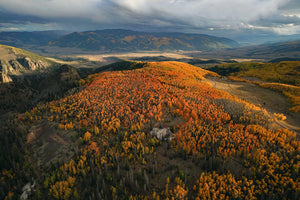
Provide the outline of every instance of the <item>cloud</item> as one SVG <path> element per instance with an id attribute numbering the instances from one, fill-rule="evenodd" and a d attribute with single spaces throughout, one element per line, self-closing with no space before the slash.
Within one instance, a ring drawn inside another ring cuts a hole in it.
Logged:
<path id="1" fill-rule="evenodd" d="M 282 22 L 284 27 L 285 24 L 298 23 L 296 18 L 291 18 L 289 11 L 295 12 L 294 5 L 299 5 L 298 0 L 234 0 L 83 0 L 8 0 L 0 0 L 0 9 L 10 12 L 22 15 L 27 15 L 47 20 L 49 22 L 66 24 L 66 27 L 74 27 L 78 26 L 99 28 L 97 27 L 113 27 L 117 28 L 124 27 L 147 27 L 156 28 L 163 27 L 167 29 L 200 29 L 206 28 L 211 30 L 216 29 L 239 29 L 247 27 L 250 24 L 254 26 L 264 26 L 263 24 L 271 25 Z"/>
<path id="2" fill-rule="evenodd" d="M 6 10 L 21 14 L 25 14 L 42 17 L 49 18 L 63 18 L 84 17 L 88 17 L 97 11 L 96 5 L 100 3 L 101 5 L 102 0 L 84 0 L 86 1 L 78 0 L 25 0 L 27 1 L 21 0 L 12 0 L 8 1 L 4 0 L 0 0 L 0 7 Z"/>
<path id="3" fill-rule="evenodd" d="M 300 1 L 298 0 L 291 0 L 287 1 L 287 3 L 280 7 L 280 10 L 284 12 L 282 13 L 292 14 L 296 14 L 300 15 Z"/>
<path id="4" fill-rule="evenodd" d="M 7 12 L 3 11 L 0 8 L 0 23 L 13 23 L 17 24 L 30 23 L 37 23 L 41 24 L 49 22 L 48 21 L 44 19 L 41 19 L 41 18 L 28 15 L 24 15 L 20 14 Z"/>
<path id="5" fill-rule="evenodd" d="M 135 16 L 143 18 L 146 17 L 151 20 L 157 18 L 163 19 L 164 21 L 173 20 L 178 20 L 195 25 L 200 25 L 206 21 L 216 24 L 221 22 L 232 23 L 252 21 L 271 14 L 277 11 L 279 6 L 283 5 L 286 0 L 249 0 L 245 1 L 237 0 L 150 0 L 84 0 L 86 1 L 78 0 L 9 0 L 11 1 L 1 0 L 0 3 L 0 7 L 10 11 L 42 17 L 59 18 L 84 18 L 96 21 L 102 21 L 109 20 L 114 21 L 135 20 Z M 126 17 L 121 19 L 113 16 L 121 16 Z"/>
<path id="6" fill-rule="evenodd" d="M 210 25 L 219 26 L 236 25 L 242 22 L 249 22 L 257 20 L 261 18 L 269 16 L 277 12 L 280 5 L 284 4 L 285 0 L 249 0 L 245 1 L 235 0 L 185 0 L 150 0 L 152 1 L 144 0 L 111 0 L 116 4 L 123 8 L 124 8 L 133 13 L 140 15 L 149 17 L 154 16 L 167 20 L 174 19 L 181 21 L 194 26 L 202 26 L 210 24 Z"/>
<path id="7" fill-rule="evenodd" d="M 292 23 L 290 24 L 286 24 L 278 26 L 272 27 L 273 31 L 278 34 L 281 35 L 291 35 L 295 34 L 300 33 L 300 25 L 296 25 Z"/>
<path id="8" fill-rule="evenodd" d="M 18 24 L 14 23 L 0 23 L 0 31 L 7 31 L 11 32 L 18 31 L 39 31 L 56 30 L 62 30 L 63 27 L 61 25 L 54 23 L 44 23 L 42 24 L 38 23 L 34 23 L 29 22 L 25 23 Z"/>

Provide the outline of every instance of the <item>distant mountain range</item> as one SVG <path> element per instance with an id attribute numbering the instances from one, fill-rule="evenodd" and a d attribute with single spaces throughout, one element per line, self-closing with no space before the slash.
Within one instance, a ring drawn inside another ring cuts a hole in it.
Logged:
<path id="1" fill-rule="evenodd" d="M 240 46 L 236 41 L 226 38 L 200 34 L 172 33 L 174 32 L 164 33 L 154 33 L 134 31 L 119 29 L 108 29 L 103 30 L 69 33 L 71 34 L 64 34 L 67 32 L 57 31 L 27 32 L 0 32 L 0 43 L 7 45 L 33 50 L 32 46 L 39 49 L 54 48 L 75 48 L 84 51 L 103 51 L 107 52 L 116 51 L 120 52 L 133 51 L 150 51 L 181 50 L 205 50 L 226 49 Z"/>
<path id="2" fill-rule="evenodd" d="M 92 53 L 123 52 L 146 51 L 178 51 L 182 50 L 195 51 L 202 51 L 201 53 L 193 52 L 189 55 L 204 58 L 213 59 L 226 58 L 224 59 L 239 58 L 261 59 L 270 60 L 277 59 L 284 60 L 288 59 L 297 60 L 300 58 L 300 40 L 287 41 L 278 43 L 272 43 L 260 45 L 240 47 L 236 41 L 226 38 L 200 34 L 192 34 L 168 32 L 164 33 L 155 33 L 134 31 L 119 29 L 108 29 L 104 30 L 68 33 L 61 31 L 18 32 L 0 32 L 0 44 L 3 44 L 25 49 L 38 54 L 45 55 L 85 54 Z"/>
<path id="3" fill-rule="evenodd" d="M 254 46 L 243 47 L 231 49 L 225 50 L 227 51 L 221 50 L 213 52 L 206 52 L 201 54 L 202 57 L 207 58 L 237 58 L 258 59 L 262 59 L 271 60 L 274 62 L 273 60 L 276 59 L 275 61 L 279 61 L 298 60 L 300 59 L 300 40 L 292 40 L 294 41 L 290 41 L 275 43 L 265 44 Z"/>
<path id="4" fill-rule="evenodd" d="M 62 36 L 55 40 L 49 42 L 49 46 L 68 47 L 74 47 L 89 51 L 142 51 L 165 50 L 202 50 L 225 49 L 240 46 L 237 42 L 227 38 L 198 34 L 172 33 L 154 33 L 142 32 L 118 29 L 109 29 L 105 30 L 81 32 L 76 32 Z"/>
<path id="5" fill-rule="evenodd" d="M 299 57 L 300 49 L 300 40 L 295 40 L 291 41 L 283 42 L 267 44 L 260 45 L 253 47 L 249 47 L 245 49 L 248 49 L 248 55 L 251 56 L 258 56 L 264 54 L 282 54 L 292 52 L 298 52 L 297 54 Z"/>
<path id="6" fill-rule="evenodd" d="M 49 41 L 53 40 L 67 33 L 63 31 L 36 31 L 34 32 L 0 32 L 0 44 L 4 44 L 6 45 L 13 46 L 21 48 L 30 45 L 39 45 L 37 46 L 47 45 Z"/>

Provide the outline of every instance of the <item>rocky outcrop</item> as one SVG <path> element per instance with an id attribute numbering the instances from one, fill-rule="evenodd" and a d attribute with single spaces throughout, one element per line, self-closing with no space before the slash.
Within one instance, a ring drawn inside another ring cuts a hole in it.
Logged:
<path id="1" fill-rule="evenodd" d="M 151 132 L 150 133 L 151 136 L 154 136 L 158 138 L 156 139 L 163 140 L 172 140 L 174 138 L 174 134 L 170 131 L 170 128 L 163 128 L 161 129 L 157 128 L 153 128 Z"/>
<path id="2" fill-rule="evenodd" d="M 3 60 L 0 60 L 0 70 L 1 68 L 0 72 L 4 74 L 8 74 L 9 72 L 9 70 L 8 63 Z"/>
<path id="3" fill-rule="evenodd" d="M 50 63 L 38 60 L 36 61 L 28 57 L 26 57 L 22 58 L 9 60 L 0 60 L 0 69 L 2 73 L 10 75 L 19 75 L 31 73 L 38 70 L 42 70 L 42 71 L 46 69 L 50 66 Z"/>
<path id="4" fill-rule="evenodd" d="M 35 60 L 28 58 L 30 57 L 25 57 L 17 59 L 18 63 L 22 65 L 26 70 L 30 70 L 32 71 L 40 69 L 46 69 L 49 65 L 49 63 L 41 61 L 42 60 L 33 61 Z"/>
<path id="5" fill-rule="evenodd" d="M 0 45 L 0 71 L 3 75 L 2 80 L 2 82 L 11 80 L 7 77 L 13 77 L 25 75 L 30 75 L 39 72 L 44 72 L 50 67 L 54 65 L 54 63 L 41 56 L 39 56 L 30 52 L 28 52 L 24 50 L 12 47 L 3 45 Z"/>
<path id="6" fill-rule="evenodd" d="M 25 72 L 26 71 L 25 67 L 20 64 L 17 60 L 10 60 L 9 63 L 10 64 L 12 69 L 15 70 L 15 73 L 21 74 L 21 72 Z"/>
<path id="7" fill-rule="evenodd" d="M 36 184 L 34 181 L 32 185 L 30 181 L 29 183 L 26 184 L 22 189 L 23 192 L 20 197 L 20 200 L 25 200 L 30 199 L 30 195 L 31 196 L 34 189 L 36 185 Z"/>
<path id="8" fill-rule="evenodd" d="M 0 72 L 0 83 L 7 83 L 12 82 L 12 81 L 11 77 L 6 74 Z"/>

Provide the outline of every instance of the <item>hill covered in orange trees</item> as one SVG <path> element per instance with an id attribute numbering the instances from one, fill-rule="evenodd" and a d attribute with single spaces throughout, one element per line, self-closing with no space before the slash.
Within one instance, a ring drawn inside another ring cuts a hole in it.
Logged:
<path id="1" fill-rule="evenodd" d="M 90 75 L 87 79 L 79 81 L 82 86 L 78 91 L 59 100 L 38 106 L 14 119 L 7 127 L 18 126 L 13 135 L 22 134 L 23 142 L 13 136 L 9 141 L 12 145 L 2 149 L 17 155 L 18 160 L 11 159 L 10 153 L 1 156 L 1 162 L 6 164 L 1 167 L 1 178 L 0 183 L 3 188 L 3 198 L 11 196 L 16 197 L 21 193 L 22 183 L 26 184 L 26 181 L 35 181 L 35 192 L 30 195 L 35 199 L 45 198 L 49 195 L 54 199 L 269 199 L 297 199 L 299 195 L 299 160 L 300 143 L 295 133 L 284 129 L 272 130 L 268 129 L 271 120 L 266 111 L 262 109 L 214 88 L 205 80 L 205 76 L 219 76 L 216 74 L 187 64 L 176 62 L 129 62 L 126 68 L 131 70 L 108 71 Z M 15 150 L 19 146 L 22 152 Z"/>

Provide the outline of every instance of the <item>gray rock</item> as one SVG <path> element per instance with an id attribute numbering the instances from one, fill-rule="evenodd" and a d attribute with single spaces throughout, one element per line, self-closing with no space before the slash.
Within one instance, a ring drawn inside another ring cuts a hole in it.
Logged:
<path id="1" fill-rule="evenodd" d="M 32 190 L 33 190 L 35 186 L 35 181 L 32 185 L 30 182 L 26 184 L 22 189 L 23 192 L 20 197 L 20 200 L 25 200 L 29 199 L 30 195 L 32 194 Z"/>
<path id="2" fill-rule="evenodd" d="M 4 73 L 1 73 L 0 71 L 0 83 L 7 83 L 12 82 L 12 81 L 11 77 Z"/>
<path id="3" fill-rule="evenodd" d="M 169 140 L 169 141 L 173 139 L 174 139 L 174 135 L 170 130 L 170 128 L 165 128 L 161 129 L 157 128 L 153 128 L 153 129 L 150 133 L 151 136 L 154 136 L 158 138 L 156 139 L 163 140 Z"/>

